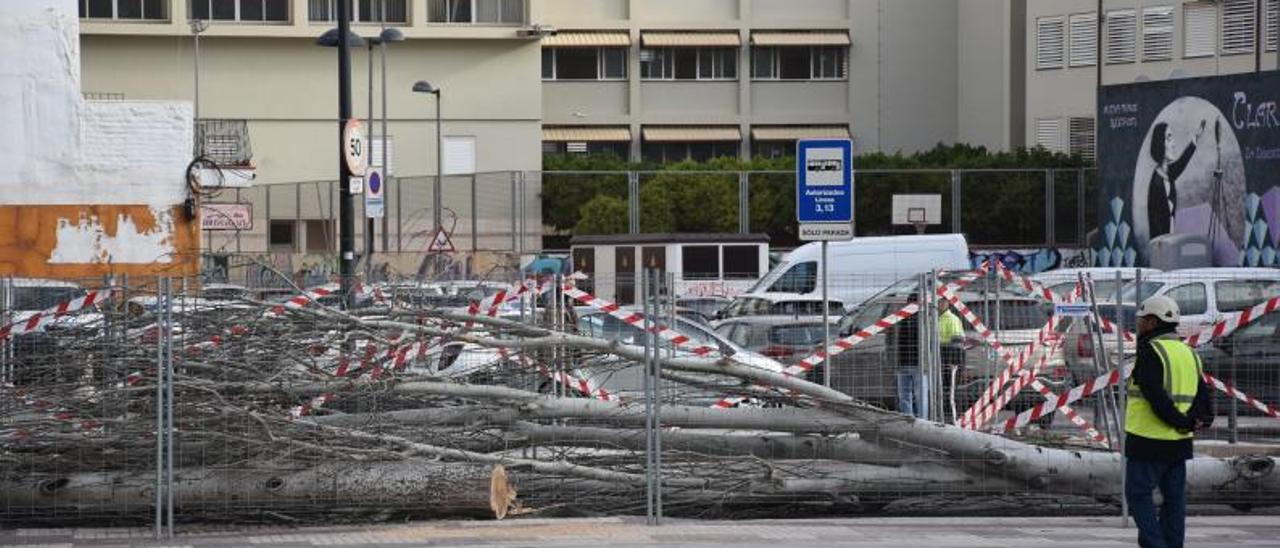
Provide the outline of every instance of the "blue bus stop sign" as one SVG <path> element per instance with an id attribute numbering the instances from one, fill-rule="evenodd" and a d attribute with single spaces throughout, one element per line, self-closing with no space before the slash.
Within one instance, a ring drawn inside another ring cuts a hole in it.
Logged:
<path id="1" fill-rule="evenodd" d="M 797 141 L 796 168 L 796 195 L 797 219 L 799 223 L 852 223 L 853 214 L 852 142 L 848 139 L 812 139 Z"/>

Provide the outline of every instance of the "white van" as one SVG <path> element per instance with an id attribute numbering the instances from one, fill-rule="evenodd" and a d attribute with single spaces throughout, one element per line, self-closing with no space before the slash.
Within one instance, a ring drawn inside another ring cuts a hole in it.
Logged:
<path id="1" fill-rule="evenodd" d="M 1056 295 L 1067 295 L 1074 290 L 1081 274 L 1091 277 L 1093 281 L 1094 292 L 1096 300 L 1100 302 L 1115 302 L 1117 290 L 1117 272 L 1120 278 L 1121 289 L 1137 278 L 1139 271 L 1144 279 L 1148 279 L 1162 271 L 1148 268 L 1085 267 L 1051 270 L 1032 275 L 1030 278 L 1046 287 Z"/>
<path id="2" fill-rule="evenodd" d="M 1280 269 L 1268 268 L 1199 268 L 1169 271 L 1143 278 L 1142 289 L 1142 298 L 1158 295 L 1168 296 L 1178 303 L 1182 318 L 1179 327 L 1179 335 L 1186 336 L 1224 319 L 1235 318 L 1244 310 L 1270 298 L 1280 295 Z M 1125 290 L 1124 302 L 1133 303 L 1138 297 L 1136 284 L 1131 284 Z"/>
<path id="3" fill-rule="evenodd" d="M 963 234 L 942 234 L 855 238 L 847 242 L 833 242 L 828 245 L 828 298 L 842 303 L 846 309 L 851 309 L 898 280 L 935 269 L 966 270 L 970 268 L 969 250 Z M 821 243 L 811 242 L 794 250 L 741 297 L 768 298 L 782 294 L 821 300 Z"/>

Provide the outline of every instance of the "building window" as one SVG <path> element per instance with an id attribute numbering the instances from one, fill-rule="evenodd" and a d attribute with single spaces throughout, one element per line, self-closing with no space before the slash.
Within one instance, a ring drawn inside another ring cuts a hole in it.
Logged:
<path id="1" fill-rule="evenodd" d="M 334 225 L 332 220 L 305 220 L 305 236 L 306 242 L 305 251 L 308 253 L 331 253 L 334 249 L 333 244 L 335 231 L 333 229 Z M 273 230 L 275 225 L 273 221 Z"/>
<path id="2" fill-rule="evenodd" d="M 1223 55 L 1244 54 L 1253 53 L 1255 45 L 1256 4 L 1254 0 L 1222 0 L 1221 5 L 1221 51 Z"/>
<path id="3" fill-rule="evenodd" d="M 542 79 L 547 80 L 626 80 L 627 48 L 543 48 L 542 53 Z"/>
<path id="4" fill-rule="evenodd" d="M 351 21 L 359 23 L 407 23 L 407 13 L 406 0 L 351 0 Z M 308 17 L 310 21 L 337 21 L 338 0 L 308 0 Z"/>
<path id="5" fill-rule="evenodd" d="M 1061 16 L 1036 18 L 1036 66 L 1038 70 L 1059 69 L 1063 67 L 1065 56 L 1065 19 Z"/>
<path id="6" fill-rule="evenodd" d="M 252 152 L 246 120 L 201 119 L 195 121 L 195 154 L 207 158 L 217 165 L 226 167 L 251 165 Z"/>
<path id="7" fill-rule="evenodd" d="M 1173 8 L 1169 6 L 1153 6 L 1142 9 L 1142 62 L 1169 61 L 1173 56 Z"/>
<path id="8" fill-rule="evenodd" d="M 525 19 L 525 0 L 428 0 L 428 22 L 435 23 L 485 23 L 508 24 L 522 24 Z"/>
<path id="9" fill-rule="evenodd" d="M 625 159 L 629 157 L 630 143 L 625 141 L 618 142 L 604 141 L 545 141 L 541 144 L 544 155 L 585 154 L 601 155 L 606 154 Z"/>
<path id="10" fill-rule="evenodd" d="M 646 48 L 641 50 L 641 78 L 647 80 L 732 80 L 737 78 L 737 48 L 703 48 Z"/>
<path id="11" fill-rule="evenodd" d="M 291 253 L 295 251 L 296 231 L 296 222 L 293 220 L 271 220 L 269 224 L 268 242 L 269 250 L 275 252 L 287 252 Z"/>
<path id="12" fill-rule="evenodd" d="M 686 143 L 670 142 L 644 143 L 642 150 L 642 156 L 644 160 L 664 163 L 691 160 L 701 162 L 720 157 L 739 157 L 739 143 L 730 141 L 723 142 L 711 141 Z"/>
<path id="13" fill-rule="evenodd" d="M 1123 64 L 1136 62 L 1136 15 L 1133 9 L 1115 10 L 1107 12 L 1105 22 L 1106 38 L 1105 55 L 1107 64 Z"/>
<path id="14" fill-rule="evenodd" d="M 746 279 L 755 280 L 761 276 L 759 255 L 760 247 L 752 245 L 725 245 L 722 252 L 723 256 L 723 279 Z"/>
<path id="15" fill-rule="evenodd" d="M 289 6 L 290 0 L 190 0 L 190 18 L 200 20 L 248 22 L 289 22 Z"/>
<path id="16" fill-rule="evenodd" d="M 1192 58 L 1214 56 L 1217 39 L 1216 34 L 1216 5 L 1210 2 L 1192 2 L 1183 5 L 1184 58 Z"/>
<path id="17" fill-rule="evenodd" d="M 681 249 L 683 273 L 682 278 L 686 280 L 712 280 L 720 278 L 720 247 L 715 245 L 683 245 Z"/>
<path id="18" fill-rule="evenodd" d="M 1095 156 L 1095 121 L 1093 117 L 1072 117 L 1069 121 L 1069 141 L 1068 145 L 1070 154 L 1077 155 L 1089 160 L 1093 160 Z"/>
<path id="19" fill-rule="evenodd" d="M 842 80 L 846 78 L 847 48 L 842 46 L 817 46 L 813 47 L 753 47 L 752 72 L 753 79 L 762 80 Z"/>
<path id="20" fill-rule="evenodd" d="M 169 0 L 78 0 L 79 17 L 87 19 L 144 20 L 168 20 L 167 8 Z"/>
<path id="21" fill-rule="evenodd" d="M 1068 23 L 1070 32 L 1069 63 L 1070 67 L 1096 66 L 1097 50 L 1097 18 L 1096 13 L 1073 14 L 1069 16 Z"/>
<path id="22" fill-rule="evenodd" d="M 752 141 L 752 158 L 780 158 L 794 156 L 795 152 L 795 141 Z"/>
<path id="23" fill-rule="evenodd" d="M 1062 152 L 1064 148 L 1062 144 L 1061 131 L 1061 120 L 1056 118 L 1045 118 L 1043 119 L 1037 119 L 1035 123 L 1035 130 L 1036 146 L 1043 148 L 1051 152 Z"/>

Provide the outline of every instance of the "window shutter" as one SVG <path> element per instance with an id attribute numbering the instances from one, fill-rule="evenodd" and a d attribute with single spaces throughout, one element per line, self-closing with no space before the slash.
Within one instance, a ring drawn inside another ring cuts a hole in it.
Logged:
<path id="1" fill-rule="evenodd" d="M 451 136 L 445 135 L 443 145 L 445 175 L 466 174 L 475 174 L 476 139 L 474 136 Z"/>
<path id="2" fill-rule="evenodd" d="M 1083 14 L 1074 14 L 1069 17 L 1070 45 L 1070 54 L 1069 65 L 1073 67 L 1092 66 L 1096 65 L 1097 49 L 1097 18 L 1096 13 L 1087 13 Z"/>
<path id="3" fill-rule="evenodd" d="M 1069 147 L 1070 154 L 1078 154 L 1087 159 L 1093 160 L 1095 156 L 1095 120 L 1091 117 L 1071 117 L 1069 123 L 1070 138 Z"/>
<path id="4" fill-rule="evenodd" d="M 1044 17 L 1037 19 L 1036 51 L 1037 69 L 1041 70 L 1062 68 L 1064 63 L 1065 29 L 1065 21 L 1062 16 Z"/>
<path id="5" fill-rule="evenodd" d="M 1277 50 L 1278 37 L 1280 37 L 1280 0 L 1267 0 L 1264 8 L 1266 15 L 1265 23 L 1266 33 L 1266 41 L 1265 50 L 1273 52 Z"/>
<path id="6" fill-rule="evenodd" d="M 1106 34 L 1105 56 L 1108 64 L 1134 63 L 1136 55 L 1136 14 L 1134 10 L 1116 10 L 1108 12 L 1105 20 Z"/>
<path id="7" fill-rule="evenodd" d="M 1256 4 L 1255 0 L 1223 0 L 1221 4 L 1222 13 L 1220 34 L 1221 38 L 1221 52 L 1225 55 L 1253 53 L 1255 45 Z"/>
<path id="8" fill-rule="evenodd" d="M 1184 57 L 1191 58 L 1213 56 L 1215 52 L 1216 38 L 1216 6 L 1210 2 L 1195 2 L 1183 4 Z"/>
<path id="9" fill-rule="evenodd" d="M 1047 118 L 1045 119 L 1037 119 L 1035 127 L 1036 141 L 1037 146 L 1042 147 L 1052 152 L 1063 152 L 1061 133 L 1061 120 L 1056 118 Z"/>
<path id="10" fill-rule="evenodd" d="M 1169 6 L 1155 6 L 1144 8 L 1142 16 L 1142 60 L 1146 62 L 1171 60 L 1173 55 L 1173 8 Z"/>

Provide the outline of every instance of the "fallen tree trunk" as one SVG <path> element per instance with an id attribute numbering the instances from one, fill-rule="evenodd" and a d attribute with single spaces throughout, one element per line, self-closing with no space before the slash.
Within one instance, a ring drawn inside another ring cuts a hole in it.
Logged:
<path id="1" fill-rule="evenodd" d="M 224 506 L 231 502 L 241 509 L 264 508 L 280 511 L 320 511 L 334 507 L 409 508 L 426 511 L 433 515 L 459 517 L 504 517 L 514 501 L 513 491 L 502 466 L 411 459 L 398 461 L 358 463 L 335 462 L 319 464 L 298 470 L 238 469 L 230 470 L 176 469 L 173 486 L 175 506 L 183 511 L 196 511 L 200 508 Z M 34 510 L 91 508 L 98 512 L 107 507 L 126 514 L 145 512 L 154 505 L 156 474 L 143 472 L 59 474 L 13 475 L 0 480 L 0 507 Z"/>

